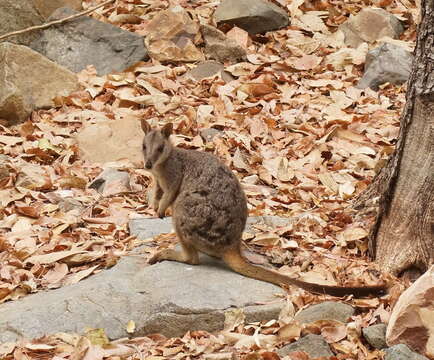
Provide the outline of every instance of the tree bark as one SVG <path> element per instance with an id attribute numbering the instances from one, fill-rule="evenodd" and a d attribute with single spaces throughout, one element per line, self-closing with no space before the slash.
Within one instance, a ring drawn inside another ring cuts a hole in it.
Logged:
<path id="1" fill-rule="evenodd" d="M 379 195 L 379 207 L 375 223 L 371 232 L 369 247 L 371 254 L 383 269 L 396 275 L 416 269 L 423 272 L 434 262 L 434 0 L 421 0 L 421 20 L 418 31 L 413 63 L 406 96 L 406 104 L 402 113 L 400 133 L 395 152 L 387 164 L 376 177 L 371 185 L 359 200 L 358 205 Z"/>

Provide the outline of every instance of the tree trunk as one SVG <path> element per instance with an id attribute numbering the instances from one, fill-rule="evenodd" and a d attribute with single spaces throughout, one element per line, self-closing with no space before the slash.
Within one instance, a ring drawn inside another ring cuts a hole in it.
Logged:
<path id="1" fill-rule="evenodd" d="M 376 177 L 373 183 L 361 197 L 358 204 L 379 195 L 379 208 L 376 220 L 371 233 L 369 248 L 372 255 L 383 269 L 396 275 L 408 270 L 417 270 L 424 272 L 434 261 L 434 0 L 421 0 L 421 21 L 419 25 L 411 75 L 408 81 L 406 104 L 401 117 L 401 129 L 395 152 L 387 164 Z"/>

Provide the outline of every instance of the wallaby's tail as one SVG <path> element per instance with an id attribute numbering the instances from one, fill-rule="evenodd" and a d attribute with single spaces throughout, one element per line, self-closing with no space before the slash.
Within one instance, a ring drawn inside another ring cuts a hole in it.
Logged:
<path id="1" fill-rule="evenodd" d="M 290 285 L 294 285 L 313 293 L 324 294 L 341 297 L 348 295 L 353 295 L 356 297 L 364 297 L 370 295 L 379 295 L 385 292 L 386 286 L 347 287 L 343 287 L 317 284 L 306 282 L 283 275 L 275 271 L 251 264 L 242 256 L 238 248 L 231 248 L 224 253 L 222 258 L 229 267 L 236 272 L 242 275 L 274 284 L 279 286 L 283 284 Z"/>

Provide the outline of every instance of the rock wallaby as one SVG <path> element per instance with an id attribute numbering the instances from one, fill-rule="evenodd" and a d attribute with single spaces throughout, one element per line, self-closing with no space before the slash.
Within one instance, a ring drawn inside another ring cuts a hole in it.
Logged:
<path id="1" fill-rule="evenodd" d="M 174 228 L 182 246 L 182 252 L 169 249 L 158 253 L 148 261 L 152 263 L 164 260 L 171 260 L 195 265 L 199 263 L 199 252 L 222 259 L 231 269 L 242 275 L 278 285 L 285 284 L 295 285 L 311 292 L 338 296 L 353 295 L 357 297 L 383 293 L 385 286 L 347 287 L 332 286 L 309 283 L 283 275 L 275 271 L 251 264 L 241 256 L 240 248 L 242 235 L 248 214 L 246 197 L 236 176 L 215 156 L 205 152 L 175 148 L 169 140 L 172 130 L 172 124 L 168 123 L 160 130 L 152 130 L 147 122 L 142 120 L 142 128 L 145 134 L 143 148 L 145 168 L 151 172 L 154 178 L 154 185 L 152 191 L 152 204 L 159 217 L 164 217 L 167 207 L 172 206 Z"/>

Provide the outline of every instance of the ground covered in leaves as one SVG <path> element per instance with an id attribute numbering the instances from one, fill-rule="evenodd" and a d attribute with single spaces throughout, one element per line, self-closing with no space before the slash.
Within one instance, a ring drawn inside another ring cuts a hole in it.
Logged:
<path id="1" fill-rule="evenodd" d="M 290 226 L 279 228 L 259 228 L 256 235 L 245 234 L 246 247 L 266 256 L 281 272 L 307 281 L 343 285 L 375 284 L 386 278 L 367 258 L 367 237 L 373 214 L 355 217 L 348 209 L 351 200 L 364 190 L 392 151 L 399 132 L 399 115 L 405 100 L 405 88 L 386 84 L 377 92 L 357 89 L 355 85 L 361 76 L 368 46 L 349 50 L 334 33 L 338 25 L 367 5 L 381 6 L 403 19 L 407 28 L 401 39 L 411 48 L 415 37 L 415 7 L 407 1 L 318 1 L 311 2 L 275 0 L 291 12 L 291 27 L 251 39 L 241 31 L 231 33 L 233 38 L 248 50 L 247 61 L 225 68 L 237 79 L 227 84 L 218 77 L 197 82 L 184 75 L 194 66 L 189 64 L 161 64 L 155 61 L 139 64 L 126 73 L 97 77 L 92 66 L 79 74 L 83 89 L 66 98 L 57 99 L 59 107 L 35 112 L 27 122 L 12 128 L 0 127 L 0 302 L 11 301 L 35 292 L 72 284 L 113 264 L 141 242 L 128 234 L 128 219 L 139 216 L 156 216 L 147 203 L 146 190 L 151 181 L 149 174 L 128 160 L 112 164 L 129 172 L 133 191 L 113 190 L 114 196 L 102 196 L 88 186 L 101 171 L 101 166 L 81 160 L 74 136 L 86 122 L 95 122 L 102 116 L 121 121 L 126 118 L 146 118 L 154 126 L 172 120 L 175 131 L 174 141 L 178 146 L 214 152 L 233 169 L 244 186 L 251 215 L 277 215 L 294 218 Z M 109 342 L 99 330 L 89 330 L 86 336 L 59 334 L 26 343 L 1 345 L 0 352 L 7 359 L 47 358 L 66 359 L 136 358 L 157 359 L 205 358 L 206 354 L 234 352 L 246 359 L 279 359 L 274 348 L 307 333 L 321 333 L 341 358 L 378 359 L 381 355 L 367 347 L 360 338 L 360 327 L 388 319 L 390 307 L 404 287 L 396 282 L 388 296 L 364 300 L 344 299 L 360 311 L 348 326 L 325 323 L 302 327 L 290 321 L 292 312 L 306 305 L 325 300 L 326 296 L 315 296 L 299 289 L 289 289 L 286 307 L 278 320 L 262 324 L 245 324 L 239 319 L 230 321 L 225 332 L 213 334 L 197 331 L 176 339 L 166 339 L 160 335 Z M 119 0 L 113 5 L 97 11 L 92 16 L 145 36 L 147 23 L 154 13 L 171 5 L 182 5 L 198 22 L 209 23 L 217 1 Z M 176 241 L 171 233 L 145 245 L 149 254 Z M 213 141 L 204 143 L 199 131 L 212 127 L 222 132 Z M 95 3 L 84 1 L 84 8 Z"/>

